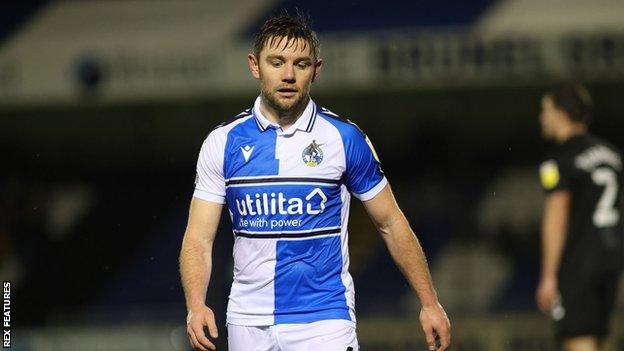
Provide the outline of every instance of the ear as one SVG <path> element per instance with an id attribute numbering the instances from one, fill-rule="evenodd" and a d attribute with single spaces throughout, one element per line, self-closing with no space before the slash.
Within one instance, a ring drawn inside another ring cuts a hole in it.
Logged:
<path id="1" fill-rule="evenodd" d="M 252 75 L 254 78 L 259 79 L 260 77 L 259 68 L 259 64 L 258 60 L 255 56 L 255 55 L 251 53 L 249 54 L 248 55 L 248 65 Z"/>
<path id="2" fill-rule="evenodd" d="M 314 74 L 312 80 L 313 83 L 315 79 L 318 75 L 319 75 L 322 67 L 322 63 L 323 63 L 322 59 L 318 59 L 315 64 L 314 71 L 315 69 Z"/>

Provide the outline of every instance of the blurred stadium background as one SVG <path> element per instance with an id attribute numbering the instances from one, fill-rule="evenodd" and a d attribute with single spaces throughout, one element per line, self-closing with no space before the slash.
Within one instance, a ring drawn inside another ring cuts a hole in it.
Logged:
<path id="1" fill-rule="evenodd" d="M 270 0 L 190 1 L 141 0 L 39 1 L 27 0 L 0 3 L 0 146 L 2 153 L 0 180 L 0 277 L 13 282 L 13 349 L 26 351 L 63 350 L 187 350 L 184 303 L 177 270 L 177 259 L 193 185 L 195 162 L 202 141 L 212 127 L 251 105 L 259 87 L 247 72 L 246 59 L 253 31 L 268 15 L 297 8 L 310 15 L 321 38 L 324 70 L 312 90 L 315 101 L 356 122 L 373 140 L 401 205 L 420 238 L 428 256 L 439 295 L 453 321 L 453 351 L 552 351 L 550 320 L 536 311 L 533 296 L 538 276 L 539 232 L 542 198 L 536 168 L 547 145 L 540 139 L 537 120 L 540 94 L 553 83 L 573 80 L 587 84 L 594 96 L 596 108 L 593 130 L 624 148 L 624 2 L 616 0 L 560 0 L 318 1 Z M 364 350 L 425 350 L 417 314 L 419 306 L 360 206 L 356 202 L 350 219 L 352 270 L 356 284 L 360 342 Z M 209 303 L 217 310 L 223 336 L 225 307 L 231 276 L 231 238 L 224 220 L 216 245 Z M 624 297 L 621 293 L 609 351 L 624 350 Z M 227 350 L 222 336 L 218 350 Z"/>

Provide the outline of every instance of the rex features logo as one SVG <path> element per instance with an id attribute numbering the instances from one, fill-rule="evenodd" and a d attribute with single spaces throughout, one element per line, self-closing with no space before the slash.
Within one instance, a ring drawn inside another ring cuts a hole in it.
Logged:
<path id="1" fill-rule="evenodd" d="M 315 188 L 303 199 L 298 197 L 286 198 L 282 192 L 261 193 L 257 193 L 253 195 L 246 194 L 243 199 L 235 199 L 238 212 L 241 216 L 268 215 L 274 215 L 278 214 L 283 215 L 300 215 L 305 214 L 316 215 L 322 213 L 325 209 L 325 205 L 328 199 L 320 188 Z M 313 204 L 311 200 L 317 196 L 321 201 Z M 313 205 L 318 203 L 318 207 Z"/>

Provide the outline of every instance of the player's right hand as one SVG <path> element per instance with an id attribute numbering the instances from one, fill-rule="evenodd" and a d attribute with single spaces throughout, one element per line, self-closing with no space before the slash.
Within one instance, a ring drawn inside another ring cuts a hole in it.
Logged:
<path id="1" fill-rule="evenodd" d="M 218 332 L 213 311 L 206 306 L 201 306 L 199 307 L 189 309 L 187 317 L 187 332 L 191 345 L 193 349 L 203 351 L 216 350 L 216 347 L 206 335 L 204 331 L 204 327 L 207 327 L 210 338 L 214 339 L 218 338 Z"/>

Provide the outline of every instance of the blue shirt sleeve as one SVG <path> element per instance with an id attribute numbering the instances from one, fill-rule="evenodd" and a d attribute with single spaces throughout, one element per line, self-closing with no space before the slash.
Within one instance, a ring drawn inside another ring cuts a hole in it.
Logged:
<path id="1" fill-rule="evenodd" d="M 372 144 L 366 135 L 354 125 L 350 132 L 346 137 L 344 141 L 345 145 L 346 166 L 345 183 L 350 192 L 363 201 L 371 199 L 377 195 L 384 187 L 387 183 L 386 179 L 382 170 L 380 162 Z"/>

